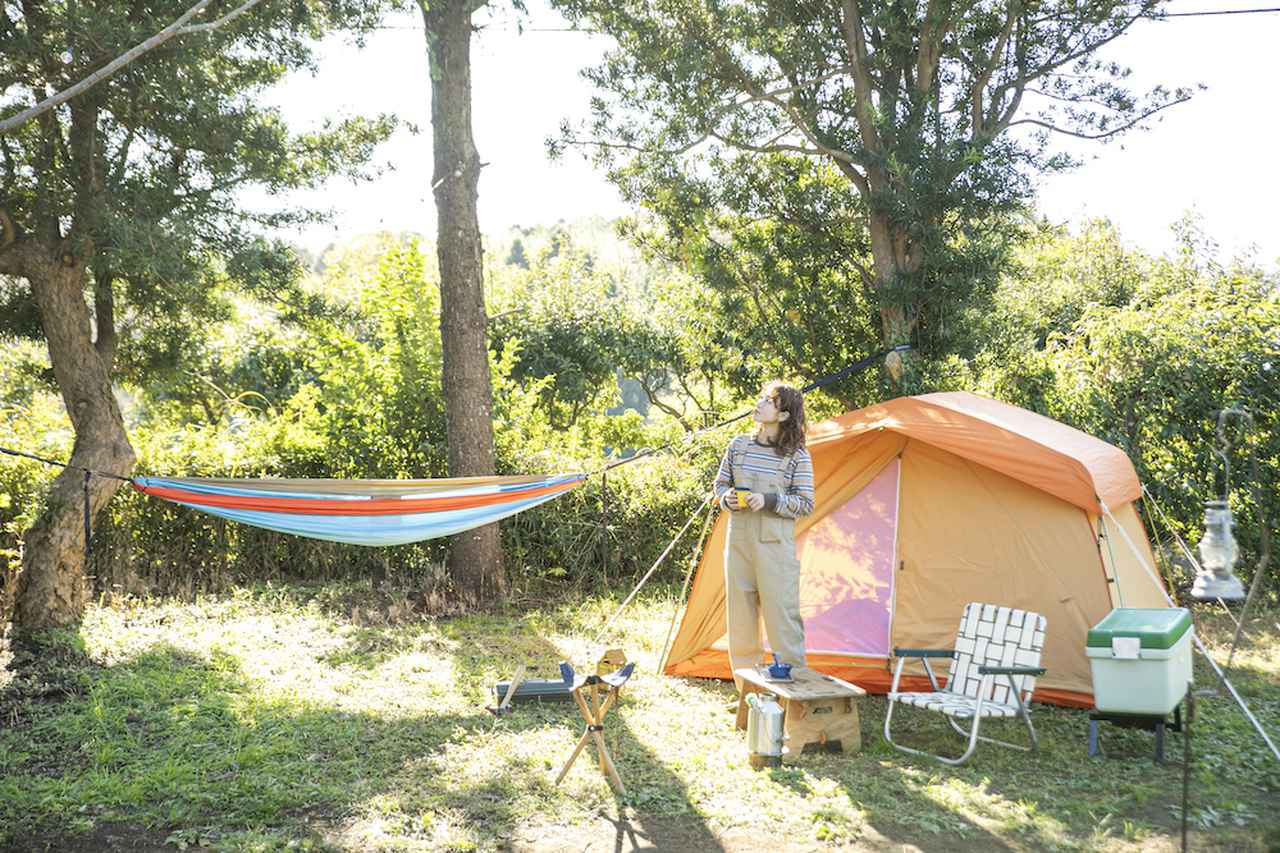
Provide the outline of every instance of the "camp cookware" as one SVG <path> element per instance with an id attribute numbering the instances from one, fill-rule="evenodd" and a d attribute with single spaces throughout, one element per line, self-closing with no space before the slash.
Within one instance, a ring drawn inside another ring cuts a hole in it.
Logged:
<path id="1" fill-rule="evenodd" d="M 747 698 L 748 712 L 747 735 L 750 765 L 754 768 L 781 766 L 784 740 L 783 723 L 784 713 L 774 694 L 766 693 L 751 693 Z"/>

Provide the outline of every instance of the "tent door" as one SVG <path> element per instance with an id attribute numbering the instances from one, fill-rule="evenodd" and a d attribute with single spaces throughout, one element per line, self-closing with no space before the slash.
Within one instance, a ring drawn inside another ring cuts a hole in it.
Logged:
<path id="1" fill-rule="evenodd" d="M 895 457 L 858 493 L 796 538 L 801 568 L 800 598 L 808 651 L 871 657 L 889 657 L 899 513 L 900 460 Z"/>

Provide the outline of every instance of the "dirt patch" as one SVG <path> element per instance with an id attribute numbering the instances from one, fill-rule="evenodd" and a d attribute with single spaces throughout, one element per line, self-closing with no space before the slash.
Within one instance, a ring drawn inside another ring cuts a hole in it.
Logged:
<path id="1" fill-rule="evenodd" d="M 636 816 L 618 819 L 603 817 L 591 824 L 526 826 L 516 831 L 501 849 L 515 853 L 627 853 L 659 850 L 674 853 L 806 853 L 837 850 L 865 853 L 997 853 L 1001 851 L 1026 851 L 1036 848 L 1017 842 L 1006 844 L 991 838 L 964 838 L 949 834 L 897 833 L 890 836 L 864 825 L 860 837 L 826 842 L 810 839 L 788 839 L 758 827 L 709 828 L 704 821 L 690 817 Z M 1220 853 L 1280 853 L 1280 834 L 1261 839 L 1246 831 L 1205 832 L 1193 829 L 1189 834 L 1188 849 Z M 1182 848 L 1177 831 L 1169 835 L 1151 837 L 1139 846 L 1149 853 L 1176 853 Z"/>
<path id="2" fill-rule="evenodd" d="M 507 848 L 514 853 L 560 853 L 564 851 L 578 851 L 582 853 L 629 853 L 633 851 L 741 851 L 745 853 L 794 853 L 830 849 L 814 842 L 791 844 L 782 839 L 770 838 L 758 832 L 737 828 L 719 831 L 710 830 L 703 821 L 695 818 L 637 816 L 617 819 L 601 818 L 593 824 L 565 826 L 549 825 L 523 828 L 514 833 Z"/>
<path id="3" fill-rule="evenodd" d="M 42 835 L 0 845 L 0 853 L 127 853 L 174 853 L 175 847 L 165 845 L 166 834 L 136 824 L 126 823 L 102 824 L 85 834 L 73 836 L 59 835 Z M 199 851 L 207 849 L 202 847 L 188 847 L 187 851 Z"/>
<path id="4" fill-rule="evenodd" d="M 567 826 L 548 825 L 523 827 L 515 832 L 504 849 L 516 853 L 561 853 L 566 850 L 581 853 L 626 853 L 655 850 L 696 853 L 811 853 L 834 850 L 904 853 L 922 853 L 936 851 L 950 853 L 989 853 L 1010 848 L 992 845 L 990 838 L 974 841 L 952 836 L 912 840 L 888 837 L 869 827 L 864 827 L 859 838 L 827 842 L 810 839 L 789 839 L 757 827 L 711 828 L 698 818 L 638 816 L 616 819 L 604 817 L 592 824 Z"/>

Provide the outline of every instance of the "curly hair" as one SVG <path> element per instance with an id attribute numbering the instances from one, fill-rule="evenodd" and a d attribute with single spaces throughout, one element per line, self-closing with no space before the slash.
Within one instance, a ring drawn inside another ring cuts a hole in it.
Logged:
<path id="1" fill-rule="evenodd" d="M 762 393 L 771 396 L 779 412 L 787 412 L 789 416 L 779 424 L 779 433 L 774 448 L 777 455 L 785 457 L 804 447 L 806 442 L 805 435 L 806 423 L 803 395 L 801 391 L 780 381 L 771 381 L 764 386 Z"/>

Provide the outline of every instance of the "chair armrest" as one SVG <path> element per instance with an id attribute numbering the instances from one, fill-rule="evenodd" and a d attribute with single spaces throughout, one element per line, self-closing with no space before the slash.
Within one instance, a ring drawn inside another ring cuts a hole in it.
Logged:
<path id="1" fill-rule="evenodd" d="M 979 666 L 978 671 L 981 675 L 1019 675 L 1042 676 L 1047 670 L 1042 667 L 1010 667 L 988 666 Z"/>
<path id="2" fill-rule="evenodd" d="M 894 647 L 894 656 L 899 657 L 928 658 L 951 658 L 955 655 L 953 650 L 933 649 L 906 648 Z"/>

